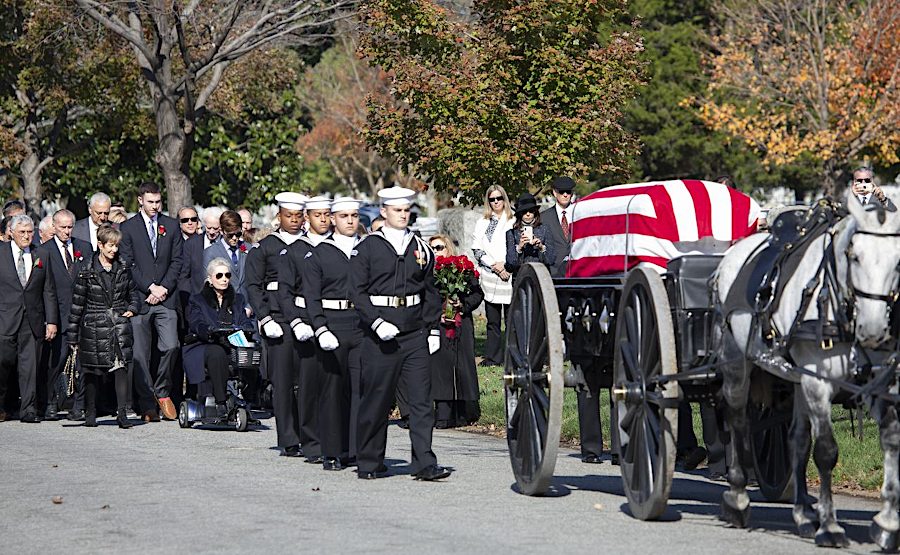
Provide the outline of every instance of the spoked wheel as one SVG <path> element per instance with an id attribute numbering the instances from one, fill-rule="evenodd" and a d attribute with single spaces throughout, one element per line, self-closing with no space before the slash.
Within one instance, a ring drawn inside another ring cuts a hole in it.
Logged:
<path id="1" fill-rule="evenodd" d="M 677 370 L 673 325 L 666 291 L 661 277 L 651 269 L 637 268 L 630 272 L 623 290 L 616 322 L 613 396 L 615 403 L 614 439 L 619 451 L 619 458 L 624 487 L 632 514 L 643 521 L 659 518 L 665 510 L 673 478 L 676 450 L 678 384 L 674 380 L 660 384 L 659 378 L 675 374 Z"/>
<path id="2" fill-rule="evenodd" d="M 188 417 L 188 412 L 187 401 L 182 401 L 179 406 L 178 417 L 178 423 L 181 428 L 191 428 L 192 424 Z"/>
<path id="3" fill-rule="evenodd" d="M 504 385 L 506 404 L 507 438 L 512 467 L 520 491 L 527 495 L 542 495 L 551 483 L 557 455 L 561 425 L 564 383 L 562 334 L 557 300 L 549 272 L 543 264 L 529 263 L 521 268 L 516 279 L 510 314 L 507 320 Z"/>
<path id="4" fill-rule="evenodd" d="M 789 434 L 793 411 L 793 383 L 783 382 L 776 385 L 770 401 L 765 404 L 754 402 L 752 398 L 748 401 L 748 418 L 750 426 L 750 437 L 754 471 L 762 494 L 766 500 L 773 502 L 789 502 L 793 495 L 793 475 L 791 465 L 791 448 Z"/>
<path id="5" fill-rule="evenodd" d="M 243 407 L 239 407 L 236 412 L 235 427 L 236 431 L 241 432 L 245 432 L 248 428 L 250 418 L 247 409 Z"/>

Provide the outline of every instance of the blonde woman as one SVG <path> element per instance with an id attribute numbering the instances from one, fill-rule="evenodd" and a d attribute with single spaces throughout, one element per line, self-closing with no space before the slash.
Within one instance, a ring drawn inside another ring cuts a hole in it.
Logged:
<path id="1" fill-rule="evenodd" d="M 487 319 L 487 344 L 482 366 L 499 365 L 503 364 L 501 324 L 501 318 L 505 320 L 507 310 L 511 302 L 512 294 L 512 279 L 510 273 L 505 269 L 506 251 L 506 233 L 513 227 L 514 219 L 506 191 L 500 185 L 491 185 L 486 191 L 484 216 L 476 224 L 472 238 L 473 252 L 477 263 L 481 268 L 481 284 L 485 299 L 485 311 Z"/>

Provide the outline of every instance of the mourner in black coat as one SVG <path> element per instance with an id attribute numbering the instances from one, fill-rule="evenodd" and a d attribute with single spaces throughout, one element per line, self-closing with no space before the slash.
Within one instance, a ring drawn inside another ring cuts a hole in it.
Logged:
<path id="1" fill-rule="evenodd" d="M 0 243 L 0 344 L 0 421 L 6 420 L 6 412 L 2 404 L 5 400 L 9 373 L 15 369 L 18 373 L 21 400 L 20 411 L 23 422 L 39 422 L 35 404 L 37 366 L 41 342 L 55 338 L 59 321 L 54 281 L 45 258 L 30 246 L 34 231 L 34 224 L 26 215 L 16 215 L 11 218 L 9 226 L 11 241 Z"/>
<path id="2" fill-rule="evenodd" d="M 127 367 L 132 361 L 134 335 L 131 319 L 137 312 L 139 305 L 137 290 L 128 264 L 116 256 L 121 233 L 107 224 L 98 229 L 98 251 L 94 254 L 88 267 L 80 271 L 74 285 L 72 306 L 68 324 L 67 339 L 72 346 L 78 346 L 79 365 L 85 379 L 85 426 L 96 426 L 96 408 L 98 381 L 111 371 L 115 377 L 117 404 L 117 420 L 121 428 L 127 428 L 131 426 L 127 421 L 125 410 L 127 399 Z"/>
<path id="3" fill-rule="evenodd" d="M 226 277 L 217 277 L 218 273 L 208 278 L 223 281 L 226 285 L 219 296 L 210 281 L 206 281 L 200 292 L 190 297 L 189 322 L 189 331 L 197 337 L 197 341 L 182 348 L 186 373 L 190 383 L 198 384 L 204 381 L 206 375 L 209 376 L 220 417 L 228 416 L 225 408 L 230 350 L 221 342 L 222 338 L 211 336 L 209 331 L 219 328 L 230 328 L 246 330 L 245 333 L 252 334 L 254 325 L 246 313 L 246 301 L 242 294 L 236 293 Z"/>
<path id="4" fill-rule="evenodd" d="M 549 228 L 541 223 L 541 218 L 539 208 L 533 196 L 528 192 L 519 197 L 516 206 L 516 222 L 513 228 L 507 231 L 507 245 L 506 270 L 515 275 L 523 264 L 533 262 L 539 262 L 549 266 L 555 259 L 554 239 Z M 523 242 L 522 237 L 526 232 L 530 234 L 531 240 L 527 236 Z"/>
<path id="5" fill-rule="evenodd" d="M 478 278 L 473 278 L 469 280 L 467 292 L 459 294 L 458 309 L 460 319 L 458 328 L 455 320 L 446 321 L 442 315 L 441 334 L 441 348 L 430 357 L 432 392 L 436 407 L 436 428 L 449 428 L 467 425 L 477 420 L 479 416 L 477 412 L 479 396 L 478 378 L 475 362 L 475 347 L 474 326 L 472 314 L 485 299 Z"/>

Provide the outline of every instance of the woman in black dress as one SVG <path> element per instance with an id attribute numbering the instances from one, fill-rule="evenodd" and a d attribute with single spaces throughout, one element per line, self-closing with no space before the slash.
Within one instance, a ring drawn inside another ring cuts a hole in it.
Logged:
<path id="1" fill-rule="evenodd" d="M 139 302 L 135 283 L 128 265 L 117 256 L 121 233 L 111 225 L 105 224 L 97 230 L 97 251 L 93 256 L 89 266 L 79 273 L 73 288 L 73 300 L 67 333 L 68 342 L 73 348 L 77 346 L 80 369 L 84 376 L 85 396 L 85 427 L 96 427 L 96 405 L 98 385 L 102 377 L 110 373 L 114 374 L 117 403 L 117 422 L 119 427 L 127 429 L 133 426 L 127 419 L 125 409 L 127 394 L 126 368 L 132 359 L 133 331 L 130 319 L 138 310 Z"/>
<path id="2" fill-rule="evenodd" d="M 441 317 L 441 348 L 430 357 L 432 384 L 432 394 L 435 400 L 436 410 L 436 428 L 450 428 L 467 425 L 478 420 L 480 415 L 478 378 L 475 364 L 473 311 L 482 303 L 484 296 L 477 277 L 472 277 L 469 282 L 467 292 L 460 294 L 458 300 L 453 303 L 460 316 L 459 320 Z M 438 257 L 456 256 L 453 243 L 446 235 L 433 235 L 428 242 Z"/>
<path id="3" fill-rule="evenodd" d="M 550 229 L 545 226 L 541 225 L 540 209 L 533 195 L 524 192 L 517 201 L 515 213 L 516 221 L 512 229 L 508 230 L 506 236 L 507 249 L 506 258 L 506 270 L 515 276 L 522 265 L 531 262 L 537 262 L 549 265 L 555 258 L 553 242 Z"/>

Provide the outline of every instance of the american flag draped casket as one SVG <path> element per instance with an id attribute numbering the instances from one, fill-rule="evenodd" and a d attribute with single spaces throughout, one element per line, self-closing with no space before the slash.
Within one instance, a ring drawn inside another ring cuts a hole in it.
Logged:
<path id="1" fill-rule="evenodd" d="M 669 259 L 691 252 L 706 252 L 705 246 L 715 243 L 727 245 L 756 232 L 759 206 L 751 197 L 720 183 L 695 180 L 674 180 L 613 186 L 602 189 L 579 200 L 573 205 L 570 255 L 566 277 L 591 277 L 623 272 L 640 263 L 646 263 L 663 272 Z"/>

